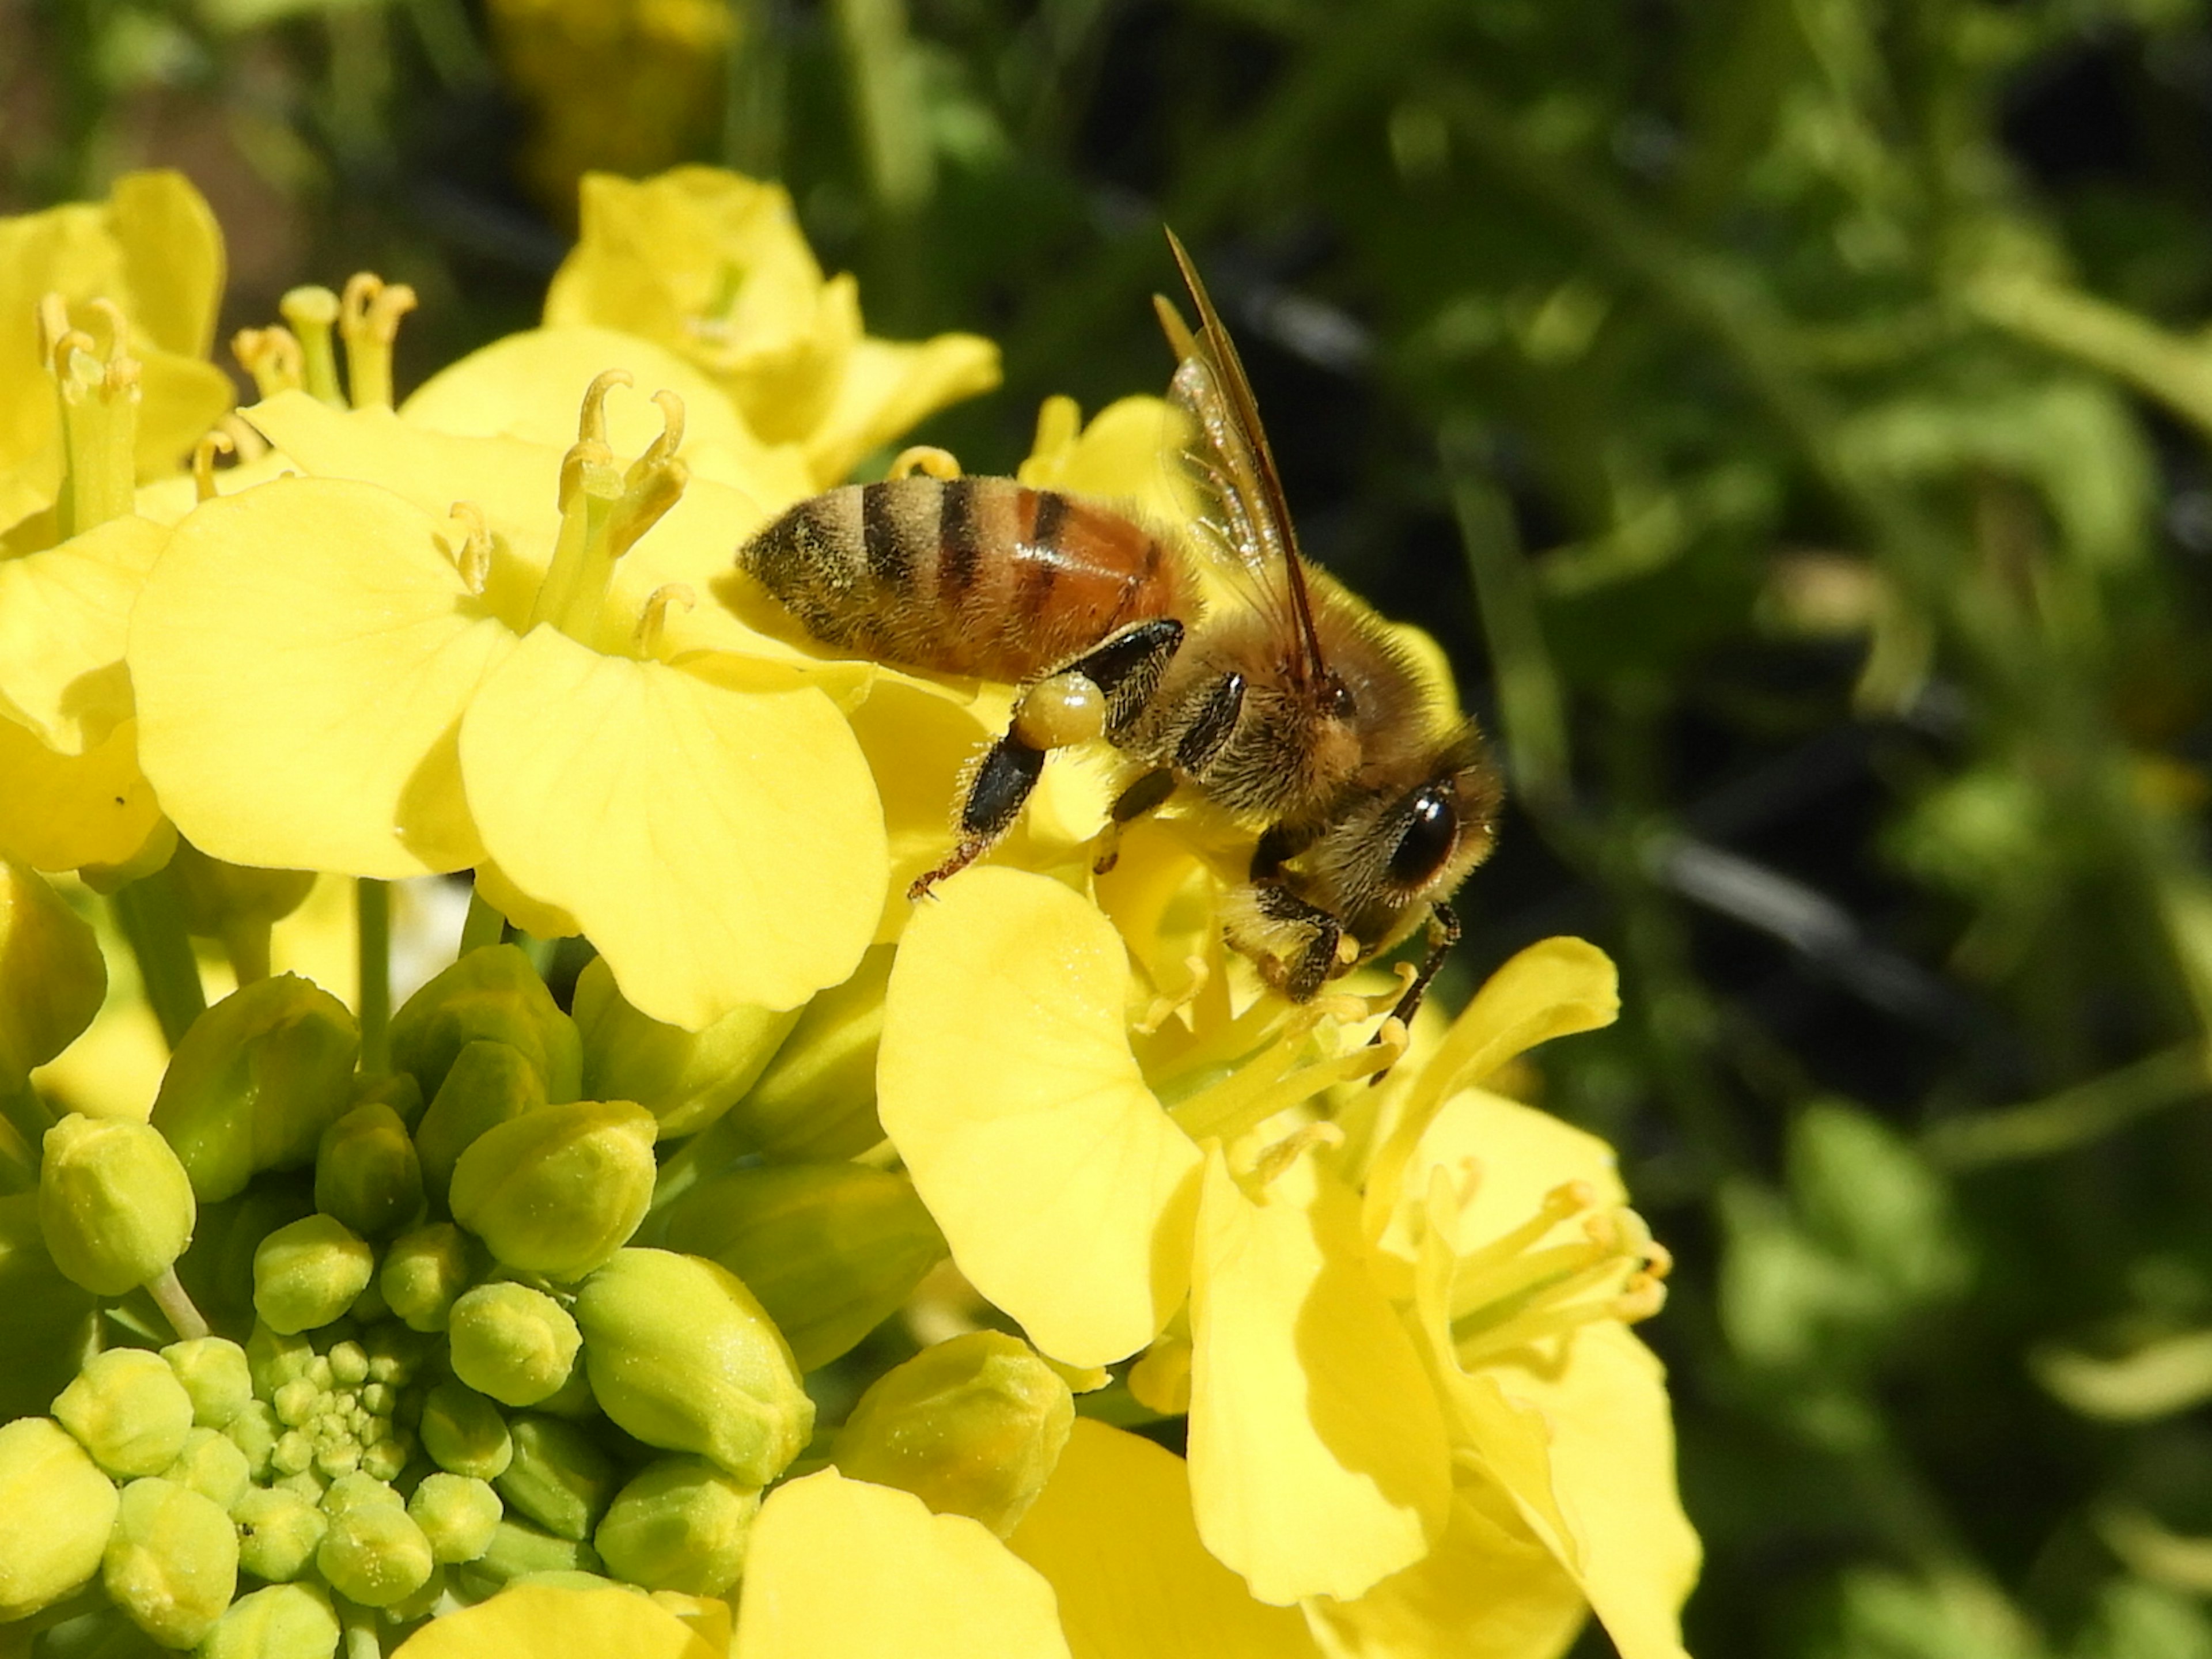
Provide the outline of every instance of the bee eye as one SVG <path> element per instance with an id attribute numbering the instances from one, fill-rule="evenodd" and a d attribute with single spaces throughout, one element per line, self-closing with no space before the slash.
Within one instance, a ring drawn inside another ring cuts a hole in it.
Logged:
<path id="1" fill-rule="evenodd" d="M 1402 889 L 1417 889 L 1431 881 L 1448 862 L 1457 840 L 1459 823 L 1457 813 L 1445 789 L 1434 784 L 1422 787 L 1412 798 L 1408 816 L 1389 865 L 1389 880 Z"/>

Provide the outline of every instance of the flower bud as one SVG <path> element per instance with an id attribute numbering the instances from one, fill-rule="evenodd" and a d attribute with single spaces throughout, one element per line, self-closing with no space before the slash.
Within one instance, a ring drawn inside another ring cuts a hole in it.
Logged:
<path id="1" fill-rule="evenodd" d="M 92 1356 L 53 1402 L 53 1414 L 105 1470 L 119 1479 L 150 1475 L 169 1468 L 181 1452 L 192 1423 L 192 1401 L 181 1383 L 158 1355 L 141 1349 L 113 1349 Z"/>
<path id="2" fill-rule="evenodd" d="M 914 1492 L 935 1512 L 966 1515 L 1004 1537 L 1009 1536 L 1042 1491 L 1070 1434 L 1074 1416 L 1071 1391 L 1060 1375 L 1019 1339 L 994 1331 L 976 1331 L 934 1346 L 880 1377 L 861 1396 L 834 1443 L 831 1459 L 847 1477 Z"/>
<path id="3" fill-rule="evenodd" d="M 581 1060 L 580 1041 L 574 1024 L 560 1010 L 520 948 L 503 945 L 474 950 L 422 986 L 392 1018 L 389 1032 L 392 1065 L 416 1076 L 426 1097 L 434 1099 L 461 1050 L 474 1039 L 490 1039 L 510 1046 L 527 1058 L 540 1080 L 543 1097 L 560 1103 L 579 1097 Z"/>
<path id="4" fill-rule="evenodd" d="M 481 1247 L 466 1233 L 449 1222 L 440 1222 L 413 1231 L 396 1240 L 386 1253 L 377 1280 L 392 1313 L 411 1329 L 427 1334 L 446 1330 L 455 1300 L 487 1264 Z"/>
<path id="5" fill-rule="evenodd" d="M 378 1103 L 390 1108 L 411 1133 L 422 1116 L 427 1097 L 413 1074 L 403 1072 L 374 1075 L 356 1074 L 352 1082 L 350 1098 L 356 1107 Z"/>
<path id="6" fill-rule="evenodd" d="M 301 977 L 289 974 L 250 983 L 214 1006 L 194 1022 L 170 1060 L 150 1119 L 174 1148 L 201 1202 L 214 1202 L 240 1193 L 254 1174 L 265 1170 L 304 1167 L 313 1161 L 323 1130 L 346 1110 L 360 1038 L 352 1016 L 337 1000 Z"/>
<path id="7" fill-rule="evenodd" d="M 598 1571 L 603 1563 L 588 1543 L 557 1538 L 525 1522 L 508 1518 L 501 1520 L 495 1528 L 489 1546 L 470 1565 L 470 1571 L 498 1584 L 522 1577 L 552 1572 Z"/>
<path id="8" fill-rule="evenodd" d="M 245 1349 L 257 1396 L 271 1401 L 286 1383 L 308 1376 L 319 1357 L 307 1338 L 292 1333 L 279 1333 L 264 1322 L 258 1322 L 250 1335 Z"/>
<path id="9" fill-rule="evenodd" d="M 228 1425 L 252 1400 L 252 1376 L 245 1349 L 225 1339 L 211 1336 L 178 1341 L 159 1351 L 192 1401 L 195 1425 L 219 1429 Z"/>
<path id="10" fill-rule="evenodd" d="M 239 1599 L 226 1611 L 199 1649 L 200 1659 L 331 1659 L 340 1638 L 340 1626 L 327 1594 L 319 1586 L 276 1583 Z"/>
<path id="11" fill-rule="evenodd" d="M 31 1070 L 54 1058 L 91 1024 L 106 994 L 106 969 L 94 931 L 40 876 L 24 866 L 0 859 L 0 1084 L 27 1078 Z"/>
<path id="12" fill-rule="evenodd" d="M 190 1243 L 197 1212 L 191 1185 L 175 1154 L 159 1132 L 144 1123 L 70 1114 L 46 1133 L 39 1189 L 40 1225 L 55 1263 L 68 1278 L 99 1296 L 118 1296 L 163 1273 Z"/>
<path id="13" fill-rule="evenodd" d="M 325 1516 L 333 1516 L 364 1504 L 382 1504 L 404 1508 L 404 1500 L 388 1483 L 356 1471 L 333 1479 L 320 1501 Z"/>
<path id="14" fill-rule="evenodd" d="M 355 1107 L 325 1130 L 317 1152 L 314 1191 L 317 1208 L 365 1237 L 389 1234 L 418 1218 L 423 1206 L 422 1175 L 416 1147 L 400 1115 L 388 1105 L 373 1103 Z"/>
<path id="15" fill-rule="evenodd" d="M 257 1400 L 250 1401 L 232 1418 L 222 1431 L 246 1458 L 251 1478 L 258 1480 L 268 1475 L 276 1443 L 284 1429 L 268 1402 Z"/>
<path id="16" fill-rule="evenodd" d="M 577 979 L 573 1006 L 583 1048 L 583 1091 L 593 1098 L 633 1100 L 654 1115 L 663 1139 L 690 1134 L 710 1124 L 750 1089 L 799 1018 L 799 1010 L 781 1012 L 739 1007 L 700 1033 L 660 1024 L 636 1010 L 622 997 L 605 958 L 594 957 Z"/>
<path id="17" fill-rule="evenodd" d="M 0 1363 L 0 1420 L 41 1413 L 74 1376 L 78 1358 L 90 1349 L 99 1304 L 92 1294 L 63 1275 L 54 1263 L 40 1224 L 38 1194 L 33 1190 L 0 1197 L 0 1307 L 7 1310 L 7 1336 Z"/>
<path id="18" fill-rule="evenodd" d="M 239 1553 L 236 1531 L 226 1513 L 206 1496 L 167 1480 L 151 1477 L 133 1481 L 122 1490 L 116 1520 L 102 1559 L 102 1582 L 112 1602 L 155 1642 L 167 1648 L 190 1648 L 204 1638 L 229 1605 L 235 1592 Z"/>
<path id="19" fill-rule="evenodd" d="M 876 1109 L 875 1069 L 884 1018 L 884 999 L 896 946 L 886 945 L 871 948 L 850 980 L 818 994 L 810 1003 L 749 1092 L 731 1110 L 733 1125 L 753 1147 L 773 1159 L 836 1162 L 852 1158 L 884 1139 Z"/>
<path id="20" fill-rule="evenodd" d="M 582 1430 L 562 1420 L 532 1413 L 517 1418 L 512 1426 L 514 1456 L 507 1470 L 492 1483 L 510 1512 L 533 1522 L 555 1536 L 574 1540 L 587 1540 L 620 1482 L 614 1463 Z"/>
<path id="21" fill-rule="evenodd" d="M 462 1155 L 455 1170 L 451 1193 L 453 1218 L 483 1239 L 497 1259 L 511 1266 L 562 1280 L 581 1277 L 610 1258 L 633 1235 L 649 1206 L 657 1170 L 653 1150 L 658 1127 L 650 1113 L 626 1101 L 550 1105 L 486 1132 Z"/>
<path id="22" fill-rule="evenodd" d="M 727 1171 L 688 1190 L 659 1217 L 658 1243 L 717 1262 L 736 1274 L 752 1291 L 788 1341 L 802 1372 L 812 1370 L 847 1352 L 898 1308 L 946 1251 L 942 1236 L 905 1176 L 847 1163 L 769 1165 Z"/>
<path id="23" fill-rule="evenodd" d="M 504 1511 L 501 1498 L 486 1481 L 441 1471 L 426 1476 L 408 1500 L 407 1510 L 431 1543 L 434 1558 L 441 1564 L 466 1563 L 479 1558 L 489 1547 Z"/>
<path id="24" fill-rule="evenodd" d="M 581 1285 L 574 1308 L 592 1391 L 612 1421 L 651 1446 L 702 1455 L 748 1486 L 763 1487 L 796 1457 L 811 1434 L 814 1410 L 782 1336 L 739 1279 L 713 1262 L 670 1251 L 635 1249 L 622 1250 Z"/>
<path id="25" fill-rule="evenodd" d="M 441 1206 L 447 1203 L 454 1168 L 463 1152 L 484 1132 L 546 1105 L 542 1077 L 528 1058 L 509 1044 L 483 1038 L 463 1046 L 414 1133 L 426 1192 Z"/>
<path id="26" fill-rule="evenodd" d="M 116 1490 L 76 1439 L 50 1418 L 24 1418 L 0 1425 L 0 1624 L 24 1617 L 70 1593 L 97 1572 L 118 1504 Z"/>
<path id="27" fill-rule="evenodd" d="M 593 1535 L 593 1542 L 611 1571 L 623 1579 L 653 1589 L 672 1589 L 704 1596 L 718 1596 L 735 1581 L 743 1567 L 750 1527 L 761 1503 L 759 1491 L 742 1486 L 702 1459 L 679 1457 L 659 1460 L 622 1488 Z"/>
<path id="28" fill-rule="evenodd" d="M 317 876 L 313 871 L 262 869 L 234 865 L 212 858 L 180 837 L 166 869 L 185 929 L 192 935 L 223 943 L 234 963 L 254 961 L 265 972 L 271 925 L 297 909 L 313 887 Z"/>
<path id="29" fill-rule="evenodd" d="M 184 1449 L 161 1477 L 201 1493 L 228 1512 L 246 1492 L 251 1481 L 251 1471 L 245 1454 L 218 1430 L 197 1426 L 188 1432 Z"/>
<path id="30" fill-rule="evenodd" d="M 264 1238 L 277 1229 L 314 1212 L 311 1177 L 305 1170 L 262 1175 L 230 1200 L 200 1205 L 192 1244 L 175 1265 L 180 1283 L 213 1328 L 227 1329 L 254 1322 L 252 1257 Z"/>
<path id="31" fill-rule="evenodd" d="M 254 1255 L 254 1306 L 261 1319 L 275 1332 L 293 1334 L 328 1324 L 341 1316 L 368 1283 L 375 1266 L 373 1249 L 331 1217 L 316 1214 L 276 1231 L 265 1239 Z"/>
<path id="32" fill-rule="evenodd" d="M 505 1472 L 514 1455 L 512 1435 L 506 1421 L 489 1400 L 457 1383 L 442 1383 L 430 1391 L 417 1427 L 425 1453 L 441 1468 L 453 1474 L 490 1482 Z"/>
<path id="33" fill-rule="evenodd" d="M 368 1607 L 388 1607 L 415 1594 L 429 1580 L 434 1564 L 428 1540 L 398 1501 L 357 1503 L 332 1514 L 326 1510 L 329 1524 L 314 1557 L 318 1571 L 337 1593 Z"/>
<path id="34" fill-rule="evenodd" d="M 318 1504 L 295 1490 L 283 1487 L 255 1487 L 244 1494 L 231 1511 L 240 1535 L 240 1564 L 247 1571 L 269 1583 L 284 1583 L 297 1577 L 310 1566 L 329 1522 Z"/>
<path id="35" fill-rule="evenodd" d="M 465 1385 L 502 1404 L 519 1407 L 535 1404 L 554 1395 L 568 1379 L 581 1340 L 573 1318 L 552 1297 L 521 1285 L 504 1282 L 478 1286 L 462 1296 L 453 1307 L 448 1338 L 453 1374 Z"/>

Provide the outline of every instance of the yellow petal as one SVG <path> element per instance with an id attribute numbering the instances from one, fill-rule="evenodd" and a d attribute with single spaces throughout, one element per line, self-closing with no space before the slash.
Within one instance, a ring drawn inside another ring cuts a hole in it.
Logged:
<path id="1" fill-rule="evenodd" d="M 738 1614 L 733 1659 L 1069 1659 L 1049 1584 L 977 1522 L 958 1515 L 933 1516 L 910 1493 L 849 1480 L 827 1469 L 779 1487 L 769 1496 L 752 1527 Z"/>
<path id="2" fill-rule="evenodd" d="M 545 903 L 520 890 L 501 871 L 495 860 L 487 857 L 477 865 L 474 873 L 475 890 L 516 928 L 541 940 L 579 936 L 583 931 L 581 924 L 570 914 L 556 905 Z"/>
<path id="3" fill-rule="evenodd" d="M 883 800 L 890 857 L 889 879 L 876 936 L 878 943 L 897 939 L 917 908 L 906 892 L 914 878 L 940 863 L 954 842 L 954 822 L 964 769 L 995 733 L 977 715 L 972 704 L 938 689 L 888 674 L 873 678 L 865 700 L 849 715 L 854 732 L 866 754 Z"/>
<path id="4" fill-rule="evenodd" d="M 127 173 L 117 179 L 109 193 L 109 213 L 130 290 L 129 307 L 132 321 L 165 350 L 189 357 L 205 358 L 212 344 L 225 278 L 226 258 L 220 228 L 210 207 L 183 173 L 163 169 Z"/>
<path id="5" fill-rule="evenodd" d="M 846 356 L 833 401 L 802 443 L 814 477 L 821 489 L 841 482 L 864 454 L 896 437 L 938 409 L 996 387 L 1000 379 L 998 347 L 981 337 L 955 333 L 911 344 L 862 337 Z"/>
<path id="6" fill-rule="evenodd" d="M 880 908 L 884 857 L 882 823 L 872 782 L 847 724 L 826 696 L 807 686 L 739 692 L 660 664 L 599 656 L 549 628 L 538 628 L 488 680 L 461 726 L 460 754 L 471 806 L 498 868 L 525 894 L 572 915 L 606 958 L 625 999 L 652 1018 L 697 1031 L 740 1006 L 787 1009 L 848 976 L 872 937 Z"/>
<path id="7" fill-rule="evenodd" d="M 351 483 L 293 478 L 204 504 L 179 526 L 133 611 L 128 654 L 139 708 L 141 760 L 178 827 L 202 850 L 238 864 L 394 878 L 466 867 L 483 854 L 460 788 L 456 744 L 461 711 L 487 672 L 515 645 L 513 635 L 471 598 L 454 563 L 455 530 L 379 488 Z"/>
<path id="8" fill-rule="evenodd" d="M 985 1296 L 1017 1319 L 1039 1349 L 1072 1365 L 1110 1364 L 1146 1346 L 1186 1295 L 1200 1154 L 1151 1095 L 1131 1054 L 1124 1027 L 1130 969 L 1114 927 L 1081 897 L 1050 879 L 1001 866 L 966 872 L 917 908 L 902 940 L 887 995 L 878 1074 L 879 1115 L 968 1279 Z"/>
<path id="9" fill-rule="evenodd" d="M 103 741 L 132 710 L 129 679 L 122 662 L 130 607 L 167 536 L 161 527 L 135 516 L 110 521 L 56 547 L 0 563 L 0 714 L 11 717 L 60 754 L 75 756 Z"/>
<path id="10" fill-rule="evenodd" d="M 1293 1164 L 1256 1204 L 1237 1187 L 1218 1146 L 1209 1149 L 1193 1269 L 1191 1320 L 1194 1348 L 1189 1455 L 1200 1532 L 1212 1553 L 1245 1577 L 1258 1599 L 1279 1604 L 1316 1595 L 1350 1600 L 1421 1559 L 1443 1530 L 1450 1502 L 1449 1449 L 1433 1385 L 1410 1338 L 1364 1267 L 1356 1197 L 1310 1156 Z"/>
<path id="11" fill-rule="evenodd" d="M 504 1659 L 722 1659 L 720 1654 L 684 1622 L 644 1595 L 622 1589 L 522 1585 L 505 1589 L 477 1605 L 434 1619 L 399 1647 L 394 1659 L 482 1659 L 491 1654 Z"/>
<path id="12" fill-rule="evenodd" d="M 1038 446 L 1017 471 L 1019 481 L 1034 488 L 1054 489 L 1127 503 L 1147 522 L 1174 526 L 1190 518 L 1194 503 L 1172 456 L 1187 419 L 1159 398 L 1133 395 L 1106 406 L 1079 433 L 1055 442 L 1047 420 L 1041 418 Z"/>
<path id="13" fill-rule="evenodd" d="M 1455 1492 L 1449 1523 L 1430 1555 L 1352 1602 L 1319 1600 L 1307 1606 L 1315 1636 L 1328 1659 L 1549 1659 L 1565 1651 L 1587 1617 L 1583 1595 L 1576 1583 L 1528 1532 L 1502 1493 L 1488 1482 L 1466 1482 Z"/>
<path id="14" fill-rule="evenodd" d="M 161 821 L 161 809 L 139 764 L 137 722 L 123 720 L 100 743 L 80 757 L 58 755 L 13 720 L 0 718 L 0 854 L 46 872 L 75 869 L 89 865 L 121 865 L 134 858 Z"/>
<path id="15" fill-rule="evenodd" d="M 1009 1542 L 1013 1552 L 1044 1576 L 1054 1589 L 1073 1659 L 1312 1659 L 1317 1650 L 1299 1612 L 1254 1601 L 1242 1582 L 1205 1551 L 1195 1529 L 1187 1469 L 1182 1460 L 1150 1441 L 1079 1416 L 1047 1486 Z"/>

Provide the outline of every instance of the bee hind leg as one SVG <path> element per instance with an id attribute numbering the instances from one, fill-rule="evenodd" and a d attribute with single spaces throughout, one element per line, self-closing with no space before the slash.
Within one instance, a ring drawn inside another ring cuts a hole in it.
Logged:
<path id="1" fill-rule="evenodd" d="M 995 741 L 976 766 L 962 803 L 955 848 L 939 866 L 915 879 L 908 890 L 910 901 L 924 897 L 935 884 L 960 872 L 989 849 L 1012 827 L 1040 776 L 1047 751 L 1023 740 L 1018 733 L 1011 730 Z"/>

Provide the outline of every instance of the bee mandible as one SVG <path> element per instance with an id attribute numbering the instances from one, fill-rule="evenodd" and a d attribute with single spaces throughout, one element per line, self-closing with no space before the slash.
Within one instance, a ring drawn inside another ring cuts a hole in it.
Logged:
<path id="1" fill-rule="evenodd" d="M 1188 790 L 1255 836 L 1248 871 L 1221 905 L 1224 938 L 1287 1000 L 1309 1001 L 1331 977 L 1399 945 L 1425 921 L 1429 949 L 1394 1012 L 1408 1021 L 1460 930 L 1449 898 L 1492 846 L 1502 788 L 1474 723 L 1428 683 L 1373 610 L 1300 555 L 1276 466 L 1240 359 L 1186 252 L 1168 237 L 1200 319 L 1194 333 L 1166 299 L 1154 301 L 1177 362 L 1169 397 L 1188 418 L 1181 461 L 1201 505 L 1197 520 L 1181 532 L 1144 525 L 1121 507 L 1000 478 L 914 476 L 836 489 L 793 506 L 738 550 L 738 561 L 818 643 L 901 668 L 998 681 L 1018 687 L 1011 723 L 969 772 L 947 858 L 911 886 L 916 899 L 985 854 L 1016 822 L 1052 750 L 1102 738 L 1124 758 L 1128 777 L 1109 810 L 1115 831 Z M 1208 602 L 1200 562 L 1226 598 Z"/>

